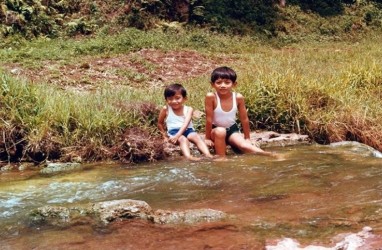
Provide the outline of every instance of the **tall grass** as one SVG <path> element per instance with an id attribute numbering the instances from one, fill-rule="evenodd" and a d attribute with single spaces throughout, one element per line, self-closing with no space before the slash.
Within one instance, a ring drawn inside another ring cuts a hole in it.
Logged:
<path id="1" fill-rule="evenodd" d="M 263 129 L 281 132 L 295 132 L 308 134 L 319 143 L 327 143 L 341 140 L 356 140 L 382 150 L 382 116 L 381 105 L 382 67 L 380 41 L 382 35 L 376 35 L 356 43 L 336 42 L 302 42 L 289 47 L 275 48 L 250 37 L 234 37 L 195 30 L 188 33 L 154 31 L 146 32 L 128 29 L 114 36 L 100 36 L 79 41 L 37 40 L 18 48 L 0 50 L 1 63 L 17 62 L 26 67 L 32 67 L 46 60 L 58 60 L 66 63 L 86 57 L 93 57 L 117 55 L 144 48 L 154 48 L 160 50 L 179 50 L 192 49 L 216 59 L 218 55 L 230 60 L 219 63 L 234 68 L 238 74 L 238 82 L 237 91 L 244 95 L 253 129 Z M 96 147 L 113 147 L 116 138 L 128 128 L 142 127 L 156 134 L 156 107 L 164 103 L 161 87 L 137 88 L 126 86 L 112 87 L 104 85 L 91 92 L 78 92 L 65 90 L 43 83 L 31 83 L 21 79 L 14 78 L 3 72 L 0 76 L 0 114 L 1 118 L 0 129 L 5 131 L 17 126 L 23 127 L 29 147 L 42 147 L 47 140 L 58 147 L 72 147 L 92 144 Z M 210 89 L 209 74 L 183 80 L 189 94 L 188 104 L 199 110 L 204 110 L 204 96 Z M 204 119 L 195 120 L 198 130 L 203 130 Z"/>
<path id="2" fill-rule="evenodd" d="M 247 55 L 243 56 L 244 65 L 239 65 L 239 77 L 241 75 L 239 88 L 247 97 L 250 116 L 257 127 L 286 131 L 293 131 L 307 133 L 320 142 L 324 143 L 341 140 L 357 140 L 381 149 L 381 137 L 378 132 L 381 128 L 381 98 L 382 68 L 381 56 L 382 52 L 376 40 L 371 39 L 355 44 L 338 43 L 314 44 L 302 44 L 296 49 L 285 48 L 278 50 L 272 49 L 262 52 L 257 51 L 257 56 Z"/>
<path id="3" fill-rule="evenodd" d="M 22 128 L 27 136 L 28 147 L 41 150 L 41 146 L 48 143 L 62 148 L 74 146 L 83 146 L 91 144 L 95 147 L 106 146 L 112 146 L 117 135 L 122 133 L 126 128 L 137 127 L 145 127 L 152 131 L 154 115 L 142 113 L 141 103 L 144 106 L 156 101 L 155 94 L 147 94 L 151 91 L 121 87 L 114 89 L 103 87 L 94 92 L 80 93 L 73 91 L 65 91 L 54 86 L 31 84 L 26 81 L 10 77 L 6 74 L 1 74 L 0 84 L 1 88 L 0 113 L 2 120 L 0 130 L 4 132 L 10 131 L 16 126 Z"/>

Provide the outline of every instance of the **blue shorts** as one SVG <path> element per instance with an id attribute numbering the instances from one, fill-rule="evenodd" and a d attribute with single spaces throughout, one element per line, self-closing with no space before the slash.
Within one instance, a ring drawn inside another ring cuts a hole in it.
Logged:
<path id="1" fill-rule="evenodd" d="M 197 132 L 192 128 L 188 128 L 184 131 L 183 136 L 185 136 L 187 139 L 187 137 L 190 133 Z M 169 131 L 168 130 L 168 135 L 171 136 L 177 135 L 175 134 L 178 133 L 179 129 L 173 129 Z"/>
<path id="2" fill-rule="evenodd" d="M 237 123 L 233 124 L 231 127 L 227 128 L 226 129 L 226 136 L 225 138 L 227 144 L 228 142 L 229 137 L 234 133 L 239 132 L 240 132 L 240 128 L 238 127 Z M 215 124 L 214 126 L 213 124 L 213 128 L 216 128 Z"/>

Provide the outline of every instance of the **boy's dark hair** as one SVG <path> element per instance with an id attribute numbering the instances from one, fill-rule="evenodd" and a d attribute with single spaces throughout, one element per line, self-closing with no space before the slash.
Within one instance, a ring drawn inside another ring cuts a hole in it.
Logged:
<path id="1" fill-rule="evenodd" d="M 232 81 L 232 82 L 236 82 L 237 76 L 235 71 L 229 67 L 223 66 L 224 67 L 219 67 L 214 70 L 213 71 L 211 75 L 211 83 L 214 83 L 216 80 L 221 79 L 228 79 Z"/>
<path id="2" fill-rule="evenodd" d="M 173 96 L 177 93 L 180 92 L 183 97 L 183 98 L 187 97 L 187 92 L 185 88 L 180 84 L 176 83 L 169 85 L 165 88 L 164 93 L 164 95 L 165 99 L 166 99 Z"/>

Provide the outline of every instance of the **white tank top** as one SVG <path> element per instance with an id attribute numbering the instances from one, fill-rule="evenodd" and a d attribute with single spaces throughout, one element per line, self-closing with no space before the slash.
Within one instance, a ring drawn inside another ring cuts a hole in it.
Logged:
<path id="1" fill-rule="evenodd" d="M 214 125 L 220 127 L 228 128 L 232 126 L 232 125 L 236 123 L 237 104 L 236 99 L 236 94 L 234 91 L 232 94 L 233 103 L 232 108 L 231 110 L 227 112 L 225 111 L 221 108 L 221 104 L 219 96 L 215 93 L 216 98 L 217 102 L 216 108 L 214 109 L 213 124 Z"/>
<path id="2" fill-rule="evenodd" d="M 166 126 L 168 131 L 172 130 L 173 129 L 180 129 L 184 123 L 185 121 L 185 114 L 187 114 L 189 108 L 188 106 L 184 106 L 183 111 L 183 115 L 181 116 L 179 116 L 175 114 L 170 106 L 167 106 L 168 113 L 166 119 Z M 193 125 L 192 120 L 191 120 L 187 128 L 193 128 Z"/>

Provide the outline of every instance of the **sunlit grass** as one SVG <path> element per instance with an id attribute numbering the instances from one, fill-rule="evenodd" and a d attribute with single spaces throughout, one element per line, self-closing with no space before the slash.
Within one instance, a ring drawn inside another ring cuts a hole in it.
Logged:
<path id="1" fill-rule="evenodd" d="M 382 50 L 380 46 L 381 35 L 374 35 L 357 43 L 337 42 L 303 42 L 287 47 L 275 48 L 249 37 L 234 37 L 199 31 L 193 31 L 189 33 L 166 33 L 159 31 L 143 32 L 135 30 L 128 30 L 114 36 L 103 36 L 79 41 L 37 40 L 18 48 L 0 50 L 0 57 L 3 63 L 10 62 L 17 62 L 27 67 L 35 67 L 45 60 L 68 62 L 87 56 L 117 55 L 145 48 L 153 48 L 159 50 L 178 50 L 191 49 L 210 56 L 223 55 L 233 60 L 220 63 L 233 68 L 238 72 L 238 82 L 237 91 L 244 95 L 253 129 L 274 130 L 278 132 L 295 132 L 308 134 L 318 142 L 326 143 L 341 140 L 357 140 L 381 150 L 382 112 L 380 108 L 382 103 Z M 138 85 L 112 87 L 106 84 L 90 92 L 80 92 L 65 90 L 42 83 L 31 84 L 24 80 L 14 78 L 3 72 L 0 79 L 2 129 L 11 125 L 22 126 L 28 134 L 28 141 L 33 144 L 37 144 L 48 136 L 64 147 L 90 143 L 112 147 L 115 137 L 129 127 L 143 127 L 155 133 L 155 112 L 143 117 L 140 105 L 151 104 L 159 106 L 164 104 L 163 87 L 139 88 L 151 79 L 141 78 Z M 209 74 L 182 81 L 189 93 L 188 104 L 199 110 L 204 111 L 204 96 L 210 89 Z M 203 133 L 204 118 L 195 121 L 197 128 Z M 132 79 L 139 77 L 126 69 L 125 74 L 131 74 Z M 146 67 L 155 67 L 148 63 Z"/>

